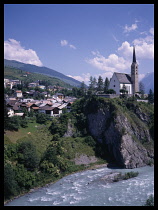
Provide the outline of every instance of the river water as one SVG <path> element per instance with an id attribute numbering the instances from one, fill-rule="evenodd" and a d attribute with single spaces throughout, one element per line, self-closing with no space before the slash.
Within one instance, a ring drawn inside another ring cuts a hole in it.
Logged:
<path id="1" fill-rule="evenodd" d="M 33 192 L 20 197 L 6 204 L 6 206 L 140 206 L 144 205 L 149 195 L 154 194 L 154 167 L 146 166 L 141 168 L 129 169 L 111 169 L 106 167 L 93 170 L 89 170 L 80 172 L 66 176 L 61 179 L 55 183 L 48 186 L 33 191 Z M 122 172 L 122 174 L 129 171 L 139 172 L 139 175 L 137 177 L 112 183 L 105 183 L 101 178 L 110 172 Z"/>

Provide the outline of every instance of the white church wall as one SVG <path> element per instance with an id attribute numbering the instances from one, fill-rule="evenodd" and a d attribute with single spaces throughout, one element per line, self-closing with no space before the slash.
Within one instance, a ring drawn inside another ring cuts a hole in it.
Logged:
<path id="1" fill-rule="evenodd" d="M 114 73 L 110 81 L 109 88 L 107 89 L 112 89 L 116 91 L 116 94 L 120 94 L 120 84 L 115 74 L 116 73 Z"/>

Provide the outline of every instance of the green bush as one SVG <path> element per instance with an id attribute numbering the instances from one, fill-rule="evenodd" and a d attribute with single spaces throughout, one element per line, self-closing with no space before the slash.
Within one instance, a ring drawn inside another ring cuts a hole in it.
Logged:
<path id="1" fill-rule="evenodd" d="M 49 118 L 50 117 L 43 113 L 38 113 L 36 116 L 36 122 L 41 124 L 45 124 L 46 122 Z"/>
<path id="2" fill-rule="evenodd" d="M 17 195 L 17 191 L 18 187 L 17 181 L 15 179 L 15 173 L 11 165 L 7 163 L 7 164 L 4 165 L 4 197 L 5 199 L 9 199 L 12 197 L 10 196 L 14 196 Z"/>
<path id="3" fill-rule="evenodd" d="M 143 206 L 154 206 L 154 198 L 152 194 L 151 194 L 147 200 L 146 201 L 145 205 Z"/>
<path id="4" fill-rule="evenodd" d="M 126 180 L 130 178 L 132 178 L 138 176 L 139 172 L 135 172 L 131 171 L 132 172 L 128 172 L 124 174 L 124 178 L 122 179 Z"/>
<path id="5" fill-rule="evenodd" d="M 33 143 L 29 141 L 23 141 L 25 142 L 21 142 L 18 146 L 17 152 L 18 154 L 18 161 L 20 164 L 24 164 L 24 165 L 27 169 L 32 171 L 36 169 L 38 167 L 39 161 L 40 161 L 36 151 L 36 148 L 34 144 L 33 146 Z"/>

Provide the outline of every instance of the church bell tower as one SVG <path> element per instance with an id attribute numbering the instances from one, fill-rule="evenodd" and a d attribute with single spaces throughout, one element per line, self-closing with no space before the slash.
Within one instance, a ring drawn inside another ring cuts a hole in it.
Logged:
<path id="1" fill-rule="evenodd" d="M 137 92 L 139 92 L 138 77 L 138 65 L 136 61 L 135 47 L 133 45 L 133 61 L 131 65 L 131 75 L 132 89 L 132 93 L 135 94 Z"/>

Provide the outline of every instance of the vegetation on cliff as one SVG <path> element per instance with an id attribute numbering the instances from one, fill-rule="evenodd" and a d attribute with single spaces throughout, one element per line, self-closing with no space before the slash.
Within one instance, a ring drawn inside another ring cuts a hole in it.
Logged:
<path id="1" fill-rule="evenodd" d="M 45 185 L 45 184 L 56 180 L 67 174 L 86 168 L 85 165 L 75 165 L 75 158 L 80 155 L 88 157 L 95 156 L 104 163 L 106 162 L 120 162 L 116 158 L 120 158 L 121 152 L 121 147 L 118 151 L 120 152 L 118 156 L 113 154 L 109 145 L 108 138 L 114 138 L 114 142 L 110 142 L 111 147 L 112 146 L 118 147 L 124 142 L 124 149 L 126 146 L 122 136 L 128 141 L 127 137 L 133 142 L 139 142 L 139 143 L 152 159 L 153 135 L 154 125 L 153 116 L 154 110 L 152 105 L 125 99 L 109 99 L 87 96 L 75 101 L 72 107 L 72 111 L 69 113 L 62 114 L 60 118 L 47 119 L 43 125 L 36 121 L 36 116 L 27 119 L 27 126 L 22 126 L 23 124 L 19 123 L 18 131 L 6 131 L 4 142 L 4 196 L 5 200 L 9 199 L 22 193 L 27 192 L 32 188 Z M 121 159 L 121 161 L 133 161 L 128 155 L 125 159 Z M 124 120 L 127 119 L 128 124 L 122 124 L 122 120 Z M 142 139 L 142 136 L 151 138 L 149 139 L 146 138 Z M 93 118 L 94 122 L 90 122 Z M 139 129 L 139 133 L 137 132 L 137 128 Z M 106 137 L 106 132 L 109 137 Z"/>

